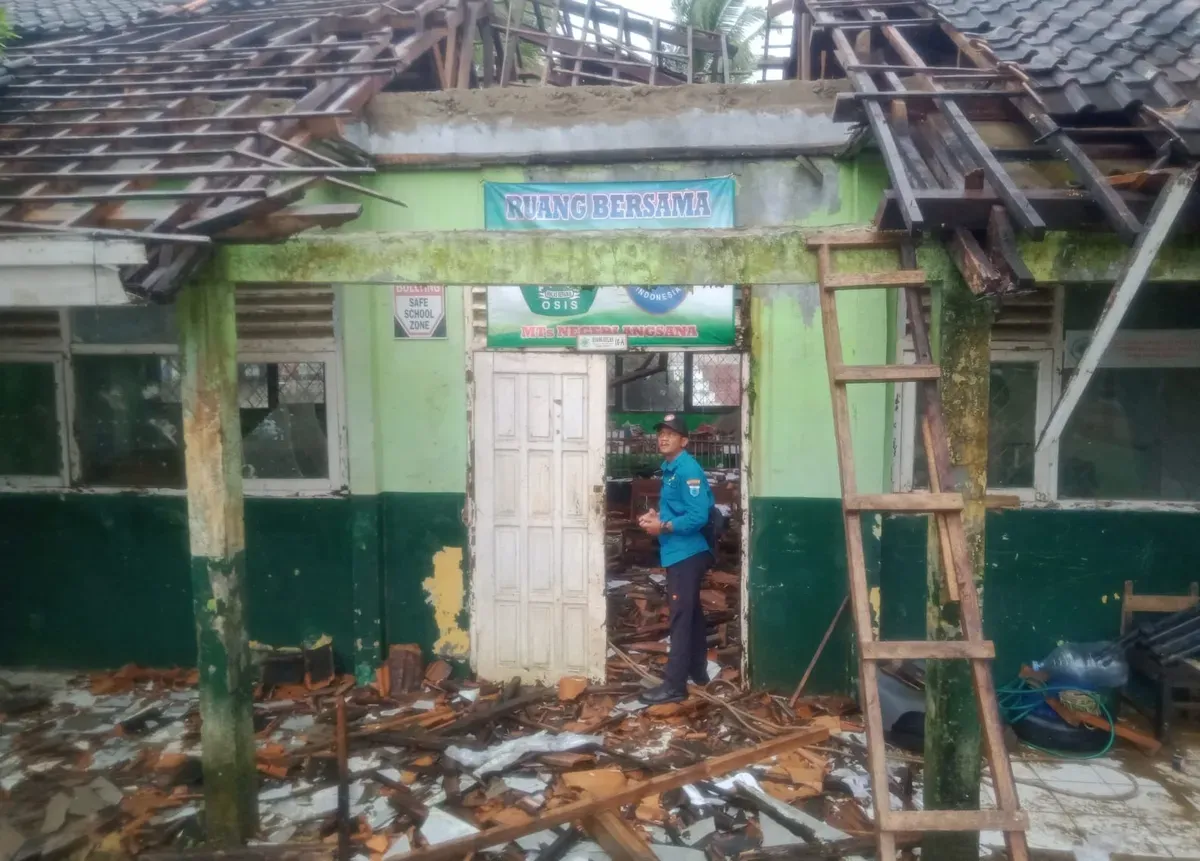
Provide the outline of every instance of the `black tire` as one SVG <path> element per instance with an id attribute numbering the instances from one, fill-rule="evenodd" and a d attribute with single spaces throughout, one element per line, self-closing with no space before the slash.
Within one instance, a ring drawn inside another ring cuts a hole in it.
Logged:
<path id="1" fill-rule="evenodd" d="M 1024 741 L 1047 749 L 1072 753 L 1097 753 L 1103 750 L 1109 741 L 1110 735 L 1108 731 L 1094 729 L 1086 726 L 1072 727 L 1057 717 L 1034 713 L 1011 725 L 1018 738 Z"/>

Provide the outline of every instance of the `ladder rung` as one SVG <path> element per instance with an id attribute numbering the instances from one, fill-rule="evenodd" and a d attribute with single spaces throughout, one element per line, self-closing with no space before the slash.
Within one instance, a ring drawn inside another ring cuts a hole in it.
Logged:
<path id="1" fill-rule="evenodd" d="M 942 810 L 896 811 L 885 811 L 882 815 L 881 830 L 888 832 L 957 831 L 1022 831 L 1028 829 L 1028 815 L 1025 811 L 981 810 Z"/>
<path id="2" fill-rule="evenodd" d="M 995 649 L 992 641 L 873 641 L 860 643 L 863 660 L 898 660 L 995 659 Z"/>
<path id="3" fill-rule="evenodd" d="M 854 289 L 875 289 L 923 286 L 926 281 L 924 270 L 899 270 L 864 273 L 844 273 L 828 275 L 823 283 L 824 289 L 831 290 Z"/>
<path id="4" fill-rule="evenodd" d="M 809 248 L 827 247 L 831 249 L 856 249 L 893 248 L 911 237 L 906 231 L 858 231 L 818 234 L 808 238 L 807 243 Z"/>
<path id="5" fill-rule="evenodd" d="M 914 364 L 912 365 L 844 365 L 834 371 L 835 382 L 845 383 L 868 382 L 901 382 L 935 380 L 941 379 L 941 367 L 933 364 Z"/>
<path id="6" fill-rule="evenodd" d="M 858 511 L 870 511 L 877 512 L 888 511 L 918 513 L 947 512 L 960 511 L 965 507 L 960 493 L 952 493 L 909 492 L 909 493 L 863 494 L 848 495 L 844 499 L 844 509 L 851 512 Z"/>

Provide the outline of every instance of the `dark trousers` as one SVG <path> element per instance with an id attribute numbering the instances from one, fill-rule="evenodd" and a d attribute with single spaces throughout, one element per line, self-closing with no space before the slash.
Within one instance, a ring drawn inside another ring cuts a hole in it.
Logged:
<path id="1" fill-rule="evenodd" d="M 706 627 L 699 594 L 703 577 L 712 564 L 712 556 L 708 551 L 704 551 L 666 568 L 669 606 L 670 646 L 664 682 L 674 690 L 685 691 L 689 676 L 694 680 L 702 681 L 707 679 L 707 658 Z"/>

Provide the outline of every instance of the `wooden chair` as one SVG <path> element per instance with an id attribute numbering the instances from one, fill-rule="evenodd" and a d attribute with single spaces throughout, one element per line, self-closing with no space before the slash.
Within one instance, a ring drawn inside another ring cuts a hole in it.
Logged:
<path id="1" fill-rule="evenodd" d="M 1170 744 L 1173 713 L 1177 708 L 1189 706 L 1196 707 L 1194 703 L 1181 704 L 1175 701 L 1173 692 L 1178 688 L 1195 690 L 1198 670 L 1190 663 L 1184 662 L 1165 668 L 1141 649 L 1135 646 L 1127 652 L 1131 671 L 1147 680 L 1155 690 L 1153 709 L 1146 716 L 1153 721 L 1155 737 L 1161 742 Z M 1174 613 L 1189 609 L 1200 602 L 1200 583 L 1190 583 L 1189 593 L 1183 596 L 1134 594 L 1132 581 L 1125 581 L 1120 629 L 1122 637 L 1131 629 L 1134 613 Z M 1127 697 L 1144 715 L 1148 711 Z"/>
<path id="2" fill-rule="evenodd" d="M 1134 614 L 1140 612 L 1163 613 L 1173 613 L 1189 609 L 1200 601 L 1200 584 L 1192 582 L 1189 589 L 1189 594 L 1185 596 L 1135 594 L 1133 590 L 1133 581 L 1127 580 L 1124 584 L 1124 591 L 1120 629 L 1122 637 L 1128 630 Z"/>

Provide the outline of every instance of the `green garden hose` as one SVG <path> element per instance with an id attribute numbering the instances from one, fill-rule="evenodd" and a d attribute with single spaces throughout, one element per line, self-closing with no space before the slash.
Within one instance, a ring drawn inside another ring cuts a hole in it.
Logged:
<path id="1" fill-rule="evenodd" d="M 1115 743 L 1115 719 L 1103 699 L 1095 693 L 1070 686 L 1033 686 L 1025 679 L 1019 678 L 1013 682 L 998 689 L 997 696 L 1002 716 L 1007 723 L 1011 725 L 1019 722 L 1034 712 L 1043 704 L 1042 695 L 1071 691 L 1090 698 L 1097 705 L 1099 712 L 1109 724 L 1109 739 L 1101 750 L 1085 754 L 1049 749 L 1024 741 L 1030 747 L 1047 754 L 1066 759 L 1094 759 L 1107 755 Z"/>

